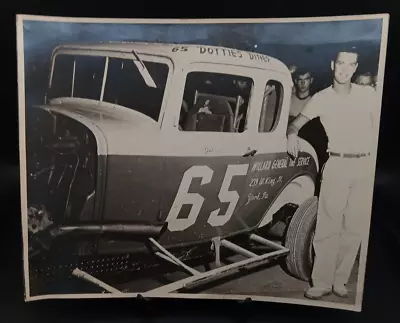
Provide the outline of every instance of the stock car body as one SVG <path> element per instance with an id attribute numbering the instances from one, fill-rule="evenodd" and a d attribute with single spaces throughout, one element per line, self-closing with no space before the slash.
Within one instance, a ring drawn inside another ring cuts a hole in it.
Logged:
<path id="1" fill-rule="evenodd" d="M 193 276 L 199 273 L 183 264 L 207 255 L 229 269 L 220 263 L 224 253 L 237 253 L 247 258 L 238 267 L 261 263 L 275 255 L 283 258 L 283 264 L 289 273 L 300 279 L 308 279 L 313 259 L 311 242 L 315 224 L 317 201 L 315 194 L 319 168 L 317 155 L 310 144 L 302 140 L 302 151 L 295 160 L 286 153 L 286 133 L 292 85 L 291 73 L 283 63 L 269 56 L 227 48 L 207 46 L 118 42 L 91 44 L 72 44 L 58 46 L 52 53 L 49 82 L 44 104 L 27 108 L 27 166 L 29 255 L 30 277 L 47 276 L 60 263 L 70 271 L 78 267 L 93 275 L 109 271 L 143 270 L 164 262 L 183 267 Z M 273 251 L 250 251 L 257 242 Z M 218 276 L 217 272 L 201 277 Z M 105 258 L 112 262 L 104 267 Z"/>

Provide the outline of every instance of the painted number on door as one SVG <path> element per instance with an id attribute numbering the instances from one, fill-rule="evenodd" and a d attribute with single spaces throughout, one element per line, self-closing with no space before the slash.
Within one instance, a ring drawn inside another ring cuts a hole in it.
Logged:
<path id="1" fill-rule="evenodd" d="M 194 224 L 200 212 L 204 202 L 204 198 L 198 193 L 189 193 L 188 191 L 193 178 L 201 178 L 201 186 L 211 182 L 214 171 L 207 166 L 191 166 L 184 174 L 176 197 L 166 220 L 168 223 L 168 229 L 171 231 L 181 231 L 186 229 Z M 237 164 L 233 165 L 228 165 L 218 196 L 221 203 L 230 203 L 225 214 L 220 215 L 220 208 L 213 211 L 210 215 L 207 222 L 212 226 L 221 226 L 228 222 L 233 214 L 240 197 L 237 191 L 230 191 L 229 188 L 232 180 L 234 176 L 243 176 L 247 174 L 249 164 Z M 178 218 L 180 211 L 184 204 L 191 204 L 191 209 L 187 218 Z"/>

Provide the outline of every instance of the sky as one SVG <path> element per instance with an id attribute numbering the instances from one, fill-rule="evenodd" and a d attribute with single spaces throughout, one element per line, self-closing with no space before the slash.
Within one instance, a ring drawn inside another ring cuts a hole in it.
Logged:
<path id="1" fill-rule="evenodd" d="M 257 29 L 263 42 L 268 42 L 292 44 L 312 45 L 313 44 L 347 42 L 356 40 L 361 41 L 368 41 L 379 42 L 381 37 L 382 25 L 381 20 L 364 20 L 362 21 L 355 21 L 304 23 L 282 24 L 275 24 L 263 25 L 257 28 Z"/>
<path id="2" fill-rule="evenodd" d="M 382 23 L 381 19 L 370 20 L 322 22 L 292 23 L 227 24 L 222 25 L 210 24 L 194 24 L 190 25 L 176 24 L 101 24 L 25 21 L 24 26 L 24 36 L 25 56 L 33 55 L 41 50 L 42 45 L 47 42 L 52 42 L 56 40 L 65 41 L 89 41 L 129 39 L 151 41 L 160 40 L 164 42 L 176 42 L 180 43 L 188 41 L 206 40 L 209 35 L 222 29 L 227 30 L 233 29 L 245 36 L 249 29 L 256 37 L 259 42 L 265 44 L 273 43 L 278 44 L 294 44 L 309 45 L 325 43 L 333 43 L 365 40 L 363 41 L 380 42 Z"/>

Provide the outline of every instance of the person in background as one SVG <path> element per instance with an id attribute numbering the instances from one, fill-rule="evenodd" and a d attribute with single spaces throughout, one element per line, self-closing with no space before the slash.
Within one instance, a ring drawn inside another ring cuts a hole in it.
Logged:
<path id="1" fill-rule="evenodd" d="M 313 243 L 315 253 L 315 257 L 312 274 L 312 287 L 306 291 L 305 296 L 310 299 L 319 299 L 328 294 L 333 293 L 340 297 L 348 297 L 348 290 L 346 286 L 362 241 L 368 236 L 369 214 L 367 198 L 372 185 L 373 163 L 375 159 L 376 135 L 378 128 L 378 119 L 377 112 L 379 105 L 376 94 L 372 87 L 362 86 L 350 82 L 358 66 L 358 52 L 353 48 L 340 50 L 331 64 L 333 75 L 332 85 L 315 94 L 300 114 L 290 125 L 287 132 L 287 151 L 293 158 L 297 157 L 301 148 L 298 136 L 299 130 L 312 119 L 319 117 L 328 137 L 328 148 L 329 158 L 324 167 L 318 207 L 317 221 Z"/>
<path id="2" fill-rule="evenodd" d="M 297 66 L 295 65 L 292 65 L 288 66 L 288 67 L 290 74 L 291 72 L 293 83 L 294 81 L 293 76 L 297 69 Z M 293 85 L 292 90 L 292 94 L 295 93 L 296 90 L 295 85 Z"/>
<path id="3" fill-rule="evenodd" d="M 312 97 L 311 87 L 314 79 L 310 70 L 306 69 L 296 69 L 293 76 L 294 82 L 294 88 L 296 90 L 292 93 L 289 114 L 288 125 L 301 113 L 306 105 Z M 326 161 L 328 157 L 326 152 L 327 146 L 327 138 L 325 130 L 319 118 L 315 118 L 309 122 L 300 130 L 298 134 L 300 138 L 311 144 L 317 154 L 319 164 L 323 165 Z M 320 182 L 321 172 L 319 172 L 317 181 L 316 192 L 318 192 L 320 187 Z"/>
<path id="4" fill-rule="evenodd" d="M 297 70 L 294 74 L 294 86 L 295 90 L 292 94 L 289 115 L 289 123 L 295 119 L 302 111 L 311 98 L 311 87 L 313 80 L 312 76 L 310 71 L 306 70 Z"/>
<path id="5" fill-rule="evenodd" d="M 372 86 L 373 88 L 373 79 L 372 75 L 368 72 L 367 73 L 359 74 L 356 79 L 355 82 L 356 84 L 364 86 Z"/>

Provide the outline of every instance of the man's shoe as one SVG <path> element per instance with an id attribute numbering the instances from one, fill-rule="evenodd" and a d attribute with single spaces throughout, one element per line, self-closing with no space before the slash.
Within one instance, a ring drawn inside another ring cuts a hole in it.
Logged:
<path id="1" fill-rule="evenodd" d="M 333 289 L 317 287 L 311 287 L 304 295 L 305 297 L 311 299 L 316 300 L 320 299 L 324 296 L 331 294 L 332 290 Z"/>
<path id="2" fill-rule="evenodd" d="M 343 285 L 334 285 L 333 289 L 333 293 L 337 296 L 343 298 L 347 298 L 348 296 L 348 292 L 347 288 Z"/>

